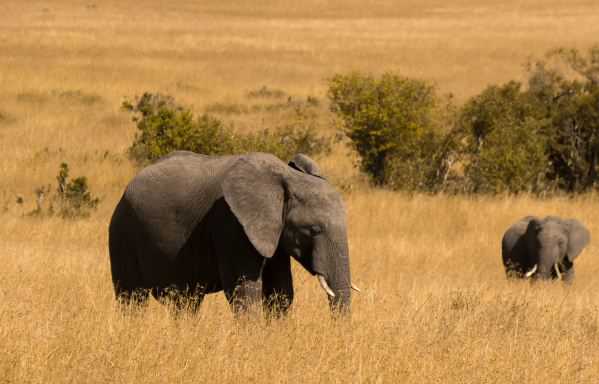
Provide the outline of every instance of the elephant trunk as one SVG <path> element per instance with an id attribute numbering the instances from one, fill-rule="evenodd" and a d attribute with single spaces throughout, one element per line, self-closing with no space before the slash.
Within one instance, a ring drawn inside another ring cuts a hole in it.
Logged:
<path id="1" fill-rule="evenodd" d="M 313 268 L 323 289 L 327 292 L 330 307 L 333 312 L 349 313 L 351 305 L 351 292 L 352 286 L 349 266 L 349 262 L 347 241 L 345 236 L 338 236 L 336 240 L 323 236 L 315 242 L 313 253 Z"/>
<path id="2" fill-rule="evenodd" d="M 332 311 L 338 311 L 342 313 L 346 313 L 350 311 L 351 303 L 351 282 L 348 259 L 346 257 L 345 261 L 336 266 L 335 271 L 330 278 L 331 283 L 330 286 L 335 295 L 334 297 L 328 295 L 329 304 Z"/>
<path id="3" fill-rule="evenodd" d="M 545 279 L 560 278 L 561 276 L 560 270 L 558 265 L 559 261 L 559 246 L 551 244 L 553 245 L 543 246 L 539 251 L 539 255 L 537 272 L 535 273 L 535 277 Z"/>

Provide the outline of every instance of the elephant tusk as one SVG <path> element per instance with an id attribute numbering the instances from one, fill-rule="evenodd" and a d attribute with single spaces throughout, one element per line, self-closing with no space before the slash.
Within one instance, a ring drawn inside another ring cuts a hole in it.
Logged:
<path id="1" fill-rule="evenodd" d="M 317 275 L 317 278 L 321 286 L 330 297 L 335 297 L 335 295 L 334 293 L 328 285 L 325 279 L 322 275 Z"/>
<path id="2" fill-rule="evenodd" d="M 360 293 L 361 293 L 361 290 L 356 286 L 352 283 L 351 284 L 351 288 L 356 291 Z"/>
<path id="3" fill-rule="evenodd" d="M 557 262 L 554 264 L 554 268 L 556 272 L 558 280 L 559 279 L 563 278 L 562 277 L 562 275 L 559 269 L 559 266 Z"/>
<path id="4" fill-rule="evenodd" d="M 525 277 L 528 278 L 529 278 L 537 271 L 538 265 L 539 264 L 535 264 L 532 269 L 525 273 Z"/>

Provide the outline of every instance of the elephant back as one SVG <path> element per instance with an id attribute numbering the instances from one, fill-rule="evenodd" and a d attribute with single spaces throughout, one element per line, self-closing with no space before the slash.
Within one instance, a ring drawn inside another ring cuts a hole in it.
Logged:
<path id="1" fill-rule="evenodd" d="M 174 258 L 191 235 L 196 226 L 208 212 L 216 200 L 222 196 L 221 181 L 230 166 L 236 158 L 231 156 L 217 157 L 198 155 L 191 152 L 174 152 L 140 171 L 129 184 L 126 189 L 124 197 L 129 203 L 142 226 L 144 231 L 161 253 Z"/>

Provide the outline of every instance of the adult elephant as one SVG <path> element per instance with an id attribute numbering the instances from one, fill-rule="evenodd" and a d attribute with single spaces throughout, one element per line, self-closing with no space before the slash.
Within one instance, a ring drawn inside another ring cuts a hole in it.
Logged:
<path id="1" fill-rule="evenodd" d="M 252 304 L 262 301 L 268 308 L 283 313 L 289 309 L 294 294 L 289 256 L 294 258 L 309 272 L 316 277 L 327 295 L 332 309 L 349 310 L 351 302 L 351 285 L 345 210 L 340 194 L 321 176 L 317 165 L 306 155 L 297 155 L 288 165 L 269 154 L 257 153 L 235 156 L 206 156 L 178 150 L 143 169 L 128 185 L 113 214 L 109 229 L 109 246 L 112 278 L 116 296 L 125 303 L 147 301 L 149 291 L 156 299 L 162 299 L 174 292 L 174 298 L 191 297 L 192 309 L 197 309 L 205 294 L 223 290 L 234 312 L 244 311 Z"/>
<path id="2" fill-rule="evenodd" d="M 564 219 L 557 217 L 549 216 L 542 219 L 532 216 L 527 216 L 512 225 L 505 233 L 502 240 L 502 257 L 507 277 L 551 279 L 562 279 L 570 284 L 574 277 L 574 261 L 588 244 L 590 240 L 590 234 L 583 224 L 574 219 Z"/>

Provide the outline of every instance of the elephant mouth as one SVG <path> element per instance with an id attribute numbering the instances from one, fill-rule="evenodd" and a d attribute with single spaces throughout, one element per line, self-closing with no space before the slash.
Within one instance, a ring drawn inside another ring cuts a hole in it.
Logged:
<path id="1" fill-rule="evenodd" d="M 333 291 L 329 286 L 324 276 L 320 274 L 317 274 L 317 279 L 320 284 L 320 285 L 327 295 L 332 298 L 335 297 L 335 293 Z M 361 291 L 357 286 L 352 283 L 350 283 L 350 287 L 357 292 L 361 292 Z"/>
<path id="2" fill-rule="evenodd" d="M 558 279 L 560 279 L 562 278 L 562 274 L 560 270 L 560 266 L 559 263 L 556 262 L 554 265 L 554 269 L 556 273 Z"/>
<path id="3" fill-rule="evenodd" d="M 335 297 L 335 294 L 329 286 L 325 279 L 323 275 L 319 274 L 317 274 L 317 279 L 320 284 L 320 285 L 327 295 L 331 297 Z"/>
<path id="4" fill-rule="evenodd" d="M 535 265 L 523 275 L 527 278 L 528 278 L 532 277 L 536 272 L 538 268 L 538 264 L 535 264 Z"/>
<path id="5" fill-rule="evenodd" d="M 538 264 L 535 264 L 531 269 L 527 271 L 524 275 L 526 278 L 530 278 L 534 276 L 537 273 L 538 269 Z M 555 262 L 553 266 L 553 270 L 554 270 L 558 279 L 561 279 L 563 271 L 562 272 L 560 266 L 559 262 Z"/>

